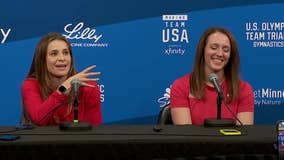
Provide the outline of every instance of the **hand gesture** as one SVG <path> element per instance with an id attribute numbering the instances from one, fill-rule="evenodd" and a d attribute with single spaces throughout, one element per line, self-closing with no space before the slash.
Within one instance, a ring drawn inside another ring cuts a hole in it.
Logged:
<path id="1" fill-rule="evenodd" d="M 75 79 L 78 79 L 81 83 L 82 86 L 93 87 L 94 87 L 94 86 L 87 83 L 85 82 L 92 81 L 97 81 L 100 79 L 98 78 L 91 78 L 91 76 L 95 76 L 100 75 L 100 72 L 91 72 L 91 70 L 92 70 L 97 66 L 93 65 L 89 67 L 88 67 L 82 71 L 70 77 L 65 81 L 64 81 L 62 85 L 68 90 L 70 90 L 71 86 L 71 81 Z"/>

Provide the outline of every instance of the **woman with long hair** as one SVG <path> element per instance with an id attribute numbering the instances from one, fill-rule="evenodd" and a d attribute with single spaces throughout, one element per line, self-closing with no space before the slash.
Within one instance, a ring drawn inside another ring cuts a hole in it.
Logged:
<path id="1" fill-rule="evenodd" d="M 78 73 L 74 66 L 74 61 L 71 46 L 67 39 L 59 33 L 49 33 L 40 40 L 37 45 L 34 54 L 33 60 L 28 74 L 22 85 L 22 95 L 23 109 L 27 119 L 31 121 L 33 124 L 42 126 L 51 125 L 57 125 L 64 121 L 72 121 L 74 117 L 74 108 L 71 99 L 74 98 L 71 93 L 71 83 L 73 80 L 77 80 L 81 82 L 80 93 L 78 98 L 80 102 L 78 108 L 79 108 L 78 117 L 79 121 L 85 121 L 95 125 L 101 124 L 102 119 L 100 97 L 100 92 L 96 82 L 99 78 L 92 78 L 92 76 L 96 76 L 100 74 L 100 72 L 91 72 L 91 70 L 95 68 L 95 66 L 91 66 Z"/>
<path id="2" fill-rule="evenodd" d="M 249 84 L 240 78 L 240 61 L 237 43 L 231 32 L 223 28 L 213 27 L 206 30 L 201 37 L 198 44 L 192 72 L 176 80 L 173 84 L 171 88 L 170 102 L 172 119 L 175 124 L 196 124 L 200 125 L 204 123 L 204 120 L 208 118 L 217 117 L 217 111 L 216 106 L 217 102 L 217 93 L 213 85 L 210 81 L 210 75 L 216 75 L 224 95 L 224 101 L 234 113 L 230 113 L 223 102 L 221 107 L 222 113 L 221 117 L 224 118 L 236 119 L 233 114 L 241 121 L 244 125 L 252 125 L 254 120 L 254 98 L 252 88 Z"/>

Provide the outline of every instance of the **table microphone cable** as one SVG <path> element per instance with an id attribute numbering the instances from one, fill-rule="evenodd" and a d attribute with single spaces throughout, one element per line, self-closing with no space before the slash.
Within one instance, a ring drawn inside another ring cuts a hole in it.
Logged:
<path id="1" fill-rule="evenodd" d="M 236 115 L 231 109 L 225 101 L 223 99 L 223 102 L 225 106 L 229 111 L 234 118 L 238 121 L 240 125 L 237 125 L 237 129 L 239 129 L 240 130 L 242 135 L 247 135 L 247 130 L 245 126 L 239 119 Z"/>
<path id="2" fill-rule="evenodd" d="M 231 109 L 225 101 L 223 99 L 223 102 L 225 106 L 236 120 L 238 121 L 240 125 L 236 126 L 238 127 L 236 128 L 240 130 L 242 135 L 247 135 L 247 130 L 245 126 L 239 119 L 236 115 Z M 163 129 L 163 124 L 157 124 L 153 126 L 153 130 L 156 132 L 161 132 Z"/>
<path id="3" fill-rule="evenodd" d="M 71 100 L 67 100 L 63 102 L 58 104 L 47 113 L 42 117 L 38 120 L 32 124 L 30 123 L 20 123 L 20 124 L 16 126 L 16 130 L 31 129 L 35 128 L 35 126 L 33 125 L 39 126 L 40 122 L 47 118 L 50 114 L 58 109 L 62 106 L 71 102 Z M 30 116 L 27 114 L 25 114 L 28 122 L 31 122 Z M 23 111 L 26 112 L 26 110 Z"/>

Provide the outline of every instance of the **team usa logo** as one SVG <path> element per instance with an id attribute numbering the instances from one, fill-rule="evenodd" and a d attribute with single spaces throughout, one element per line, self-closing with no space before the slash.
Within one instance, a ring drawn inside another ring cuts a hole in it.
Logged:
<path id="1" fill-rule="evenodd" d="M 162 42 L 167 45 L 165 46 L 167 47 L 163 48 L 163 53 L 167 55 L 175 54 L 182 55 L 186 54 L 186 46 L 189 42 L 189 36 L 187 28 L 188 22 L 188 15 L 163 15 L 162 18 L 163 22 L 162 37 Z"/>

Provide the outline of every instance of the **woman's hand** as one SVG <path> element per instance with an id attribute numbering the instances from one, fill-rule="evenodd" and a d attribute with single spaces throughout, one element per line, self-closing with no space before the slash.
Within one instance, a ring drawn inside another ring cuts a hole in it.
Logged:
<path id="1" fill-rule="evenodd" d="M 94 87 L 94 86 L 87 83 L 85 82 L 92 81 L 97 81 L 100 79 L 98 78 L 91 78 L 91 76 L 95 76 L 100 75 L 100 72 L 91 72 L 91 70 L 92 70 L 97 66 L 93 65 L 89 67 L 80 72 L 75 75 L 72 75 L 74 76 L 68 78 L 68 79 L 61 84 L 64 86 L 69 92 L 71 88 L 71 84 L 72 80 L 78 79 L 81 83 L 82 86 L 93 87 Z"/>

